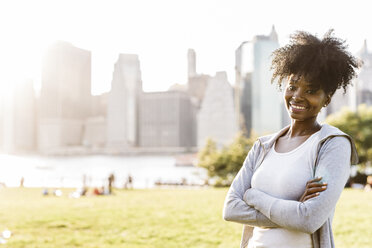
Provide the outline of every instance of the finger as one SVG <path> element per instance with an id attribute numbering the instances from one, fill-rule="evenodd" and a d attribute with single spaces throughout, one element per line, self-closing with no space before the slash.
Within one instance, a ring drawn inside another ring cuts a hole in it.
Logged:
<path id="1" fill-rule="evenodd" d="M 327 183 L 315 182 L 308 184 L 307 187 L 308 188 L 318 187 L 327 186 Z"/>
<path id="2" fill-rule="evenodd" d="M 307 182 L 307 184 L 309 184 L 313 182 L 319 182 L 322 178 L 323 177 L 318 177 L 313 179 L 312 179 Z"/>
<path id="3" fill-rule="evenodd" d="M 302 201 L 306 201 L 312 198 L 319 196 L 319 192 L 312 194 L 305 197 L 304 196 L 304 200 Z"/>
<path id="4" fill-rule="evenodd" d="M 307 188 L 306 195 L 308 195 L 313 194 L 319 192 L 325 191 L 327 188 L 326 186 L 322 186 L 320 187 L 315 187 L 308 189 Z"/>

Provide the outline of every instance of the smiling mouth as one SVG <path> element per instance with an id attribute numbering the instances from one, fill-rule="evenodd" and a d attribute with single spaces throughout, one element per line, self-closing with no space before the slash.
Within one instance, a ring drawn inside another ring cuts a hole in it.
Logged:
<path id="1" fill-rule="evenodd" d="M 290 104 L 291 109 L 297 111 L 301 111 L 306 109 L 306 107 L 298 105 L 292 104 Z"/>

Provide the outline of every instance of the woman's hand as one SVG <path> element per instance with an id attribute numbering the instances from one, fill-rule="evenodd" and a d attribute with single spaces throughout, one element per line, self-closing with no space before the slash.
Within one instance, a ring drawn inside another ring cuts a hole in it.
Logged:
<path id="1" fill-rule="evenodd" d="M 301 202 L 305 202 L 305 201 L 317 196 L 323 191 L 326 190 L 327 186 L 327 183 L 323 183 L 319 182 L 322 178 L 323 177 L 319 177 L 308 181 L 306 185 L 306 188 L 304 193 L 301 197 L 299 201 Z"/>

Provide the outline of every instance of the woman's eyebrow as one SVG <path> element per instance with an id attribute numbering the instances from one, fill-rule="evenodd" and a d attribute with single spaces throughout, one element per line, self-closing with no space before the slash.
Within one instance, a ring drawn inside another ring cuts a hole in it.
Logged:
<path id="1" fill-rule="evenodd" d="M 320 90 L 322 88 L 318 85 L 306 85 L 308 89 L 310 89 L 316 91 Z"/>
<path id="2" fill-rule="evenodd" d="M 298 83 L 299 79 L 294 79 L 292 78 L 288 80 L 290 81 L 288 82 L 293 83 Z"/>
<path id="3" fill-rule="evenodd" d="M 306 83 L 305 86 L 315 88 L 321 87 L 319 85 L 311 83 Z"/>

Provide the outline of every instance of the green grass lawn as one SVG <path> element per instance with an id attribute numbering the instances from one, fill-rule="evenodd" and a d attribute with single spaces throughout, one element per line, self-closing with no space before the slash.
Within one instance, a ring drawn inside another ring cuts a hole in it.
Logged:
<path id="1" fill-rule="evenodd" d="M 41 189 L 30 189 L 6 188 L 0 190 L 0 232 L 6 228 L 12 231 L 12 236 L 4 247 L 33 247 L 37 248 L 54 247 L 93 247 L 102 248 L 109 247 L 148 248 L 155 247 L 159 248 L 178 247 L 196 248 L 200 247 L 239 247 L 241 231 L 241 225 L 223 221 L 221 216 L 223 203 L 227 189 L 202 189 L 198 190 L 180 189 L 125 190 L 117 190 L 113 196 L 86 197 L 77 199 L 69 198 L 67 189 L 62 197 L 48 196 L 44 198 L 41 194 Z M 372 247 L 372 192 L 365 192 L 354 190 L 345 190 L 338 205 L 334 222 L 334 229 L 337 248 L 364 247 Z"/>

